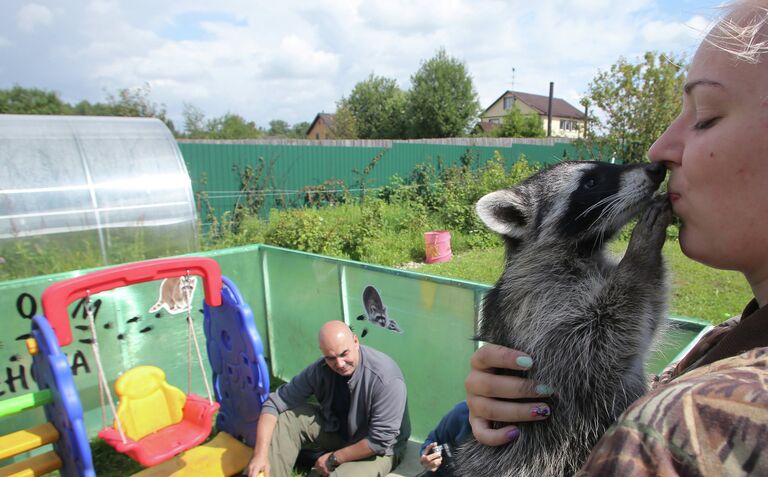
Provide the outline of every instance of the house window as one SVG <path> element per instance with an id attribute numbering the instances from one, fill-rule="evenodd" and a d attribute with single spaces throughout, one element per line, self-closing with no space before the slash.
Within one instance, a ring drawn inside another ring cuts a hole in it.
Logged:
<path id="1" fill-rule="evenodd" d="M 491 118 L 490 120 L 489 118 L 489 123 L 494 124 L 500 124 L 500 119 L 496 118 Z"/>
<path id="2" fill-rule="evenodd" d="M 568 131 L 577 130 L 577 126 L 576 121 L 572 120 L 560 120 L 560 129 Z"/>
<path id="3" fill-rule="evenodd" d="M 320 134 L 318 133 L 315 134 L 316 139 L 320 140 L 318 139 L 320 139 Z"/>
<path id="4" fill-rule="evenodd" d="M 508 110 L 514 106 L 515 102 L 515 97 L 511 96 L 513 97 L 507 97 L 503 98 L 503 108 L 504 110 Z"/>

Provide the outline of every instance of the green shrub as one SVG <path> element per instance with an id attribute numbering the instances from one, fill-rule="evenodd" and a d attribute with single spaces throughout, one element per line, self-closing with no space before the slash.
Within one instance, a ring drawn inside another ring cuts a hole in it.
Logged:
<path id="1" fill-rule="evenodd" d="M 251 215 L 241 216 L 234 220 L 226 213 L 219 222 L 212 224 L 206 243 L 207 248 L 229 247 L 260 242 L 292 249 L 385 265 L 393 265 L 425 259 L 424 232 L 445 229 L 451 232 L 453 252 L 457 252 L 499 245 L 499 238 L 481 223 L 474 210 L 477 200 L 490 191 L 513 186 L 536 171 L 537 167 L 529 165 L 524 155 L 506 171 L 504 157 L 496 151 L 492 159 L 476 168 L 477 159 L 469 149 L 457 165 L 445 167 L 441 159 L 417 165 L 407 180 L 394 175 L 387 187 L 382 188 L 377 196 L 369 195 L 365 201 L 353 200 L 337 205 L 317 208 L 313 207 L 271 211 L 268 222 Z"/>
<path id="2" fill-rule="evenodd" d="M 345 257 L 344 251 L 343 225 L 338 219 L 325 217 L 321 210 L 310 208 L 306 209 L 291 209 L 279 212 L 273 211 L 270 215 L 270 225 L 265 236 L 265 242 L 286 248 L 328 255 Z"/>

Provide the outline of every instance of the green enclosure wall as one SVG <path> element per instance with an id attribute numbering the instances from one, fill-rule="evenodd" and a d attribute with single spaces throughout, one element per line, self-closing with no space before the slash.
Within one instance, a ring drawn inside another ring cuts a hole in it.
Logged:
<path id="1" fill-rule="evenodd" d="M 257 328 L 267 348 L 272 374 L 286 381 L 320 356 L 316 340 L 318 327 L 328 319 L 343 319 L 353 327 L 363 343 L 385 352 L 398 362 L 406 378 L 414 439 L 421 440 L 453 405 L 465 397 L 463 381 L 469 370 L 469 360 L 476 347 L 472 340 L 480 302 L 487 286 L 261 245 L 256 245 L 200 254 L 212 257 L 220 263 L 223 273 L 236 284 L 253 310 Z M 187 347 L 186 314 L 148 313 L 149 308 L 158 300 L 159 282 L 151 282 L 94 295 L 101 301 L 96 318 L 100 348 L 108 379 L 112 382 L 126 369 L 141 364 L 153 364 L 165 369 L 169 383 L 187 390 Z M 31 360 L 23 343 L 30 330 L 29 317 L 40 312 L 40 295 L 52 283 L 85 273 L 78 271 L 0 283 L 0 310 L 4 319 L 0 345 L 0 400 L 37 390 L 28 370 Z M 69 357 L 86 414 L 86 422 L 91 434 L 95 434 L 101 426 L 97 380 L 81 307 L 74 304 L 70 307 L 75 343 L 64 348 Z M 674 327 L 648 369 L 657 372 L 693 341 L 706 326 L 703 322 L 673 318 Z M 397 321 L 403 333 L 394 332 L 357 318 L 364 314 L 362 291 L 370 284 L 379 290 L 389 317 Z M 30 412 L 0 420 L 0 433 L 4 434 L 44 421 L 42 411 L 30 422 Z M 199 339 L 203 340 L 201 307 L 203 293 L 198 282 L 193 313 Z M 193 367 L 192 390 L 204 396 L 205 389 L 198 371 Z"/>
<path id="2" fill-rule="evenodd" d="M 302 192 L 306 186 L 316 186 L 328 181 L 335 181 L 327 187 L 332 189 L 340 180 L 354 194 L 360 194 L 362 190 L 385 186 L 395 174 L 406 179 L 417 164 L 432 163 L 437 167 L 440 160 L 446 166 L 459 163 L 462 157 L 468 154 L 475 159 L 474 166 L 484 164 L 498 151 L 504 158 L 508 169 L 523 153 L 529 162 L 548 164 L 562 160 L 566 157 L 573 159 L 581 158 L 580 152 L 573 144 L 559 143 L 548 145 L 516 144 L 506 147 L 419 144 L 415 143 L 392 143 L 391 147 L 366 147 L 200 143 L 180 142 L 179 146 L 189 171 L 202 220 L 206 221 L 206 214 L 211 206 L 219 219 L 224 211 L 231 211 L 236 203 L 245 203 L 246 197 L 238 193 L 242 188 L 241 173 L 249 165 L 263 172 L 256 183 L 259 189 L 251 197 L 264 199 L 264 212 L 271 207 L 297 206 L 303 204 Z M 365 170 L 378 155 L 379 159 L 366 175 Z M 198 192 L 206 192 L 206 199 L 201 201 Z"/>

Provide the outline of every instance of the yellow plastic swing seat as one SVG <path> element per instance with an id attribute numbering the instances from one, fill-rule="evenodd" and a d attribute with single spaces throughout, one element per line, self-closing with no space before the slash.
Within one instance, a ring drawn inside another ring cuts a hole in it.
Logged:
<path id="1" fill-rule="evenodd" d="M 117 429 L 117 421 L 113 427 L 103 429 L 98 435 L 119 452 L 126 454 L 144 466 L 152 466 L 169 459 L 178 453 L 196 446 L 204 441 L 211 432 L 213 414 L 220 408 L 217 402 L 212 403 L 194 394 L 187 396 L 179 389 L 167 383 L 162 369 L 154 366 L 138 366 L 124 373 L 115 383 L 115 390 L 119 400 L 117 416 L 126 437 L 126 442 L 123 442 Z"/>

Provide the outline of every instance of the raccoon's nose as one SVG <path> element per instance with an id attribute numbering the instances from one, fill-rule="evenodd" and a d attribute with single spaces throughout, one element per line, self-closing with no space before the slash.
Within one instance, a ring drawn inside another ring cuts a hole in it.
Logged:
<path id="1" fill-rule="evenodd" d="M 646 173 L 653 182 L 658 185 L 663 181 L 666 175 L 666 168 L 660 163 L 653 163 L 646 166 L 645 169 Z"/>

